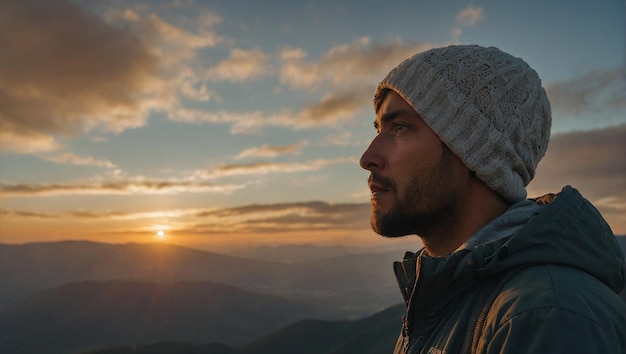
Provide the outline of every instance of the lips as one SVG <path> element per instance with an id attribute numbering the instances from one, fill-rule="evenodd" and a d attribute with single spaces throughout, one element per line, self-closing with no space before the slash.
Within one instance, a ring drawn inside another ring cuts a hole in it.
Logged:
<path id="1" fill-rule="evenodd" d="M 377 175 L 371 174 L 368 183 L 371 193 L 373 199 L 393 189 L 391 181 L 387 180 L 387 179 Z"/>
<path id="2" fill-rule="evenodd" d="M 372 196 L 376 196 L 383 193 L 388 191 L 390 189 L 385 188 L 383 185 L 376 183 L 370 182 L 369 185 L 370 191 L 371 189 Z"/>

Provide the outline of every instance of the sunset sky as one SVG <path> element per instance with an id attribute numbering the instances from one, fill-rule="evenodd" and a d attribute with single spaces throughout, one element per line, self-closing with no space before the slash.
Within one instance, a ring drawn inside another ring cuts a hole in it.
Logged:
<path id="1" fill-rule="evenodd" d="M 358 166 L 358 159 L 374 135 L 372 97 L 375 86 L 390 69 L 410 55 L 432 47 L 458 43 L 491 45 L 524 59 L 539 73 L 553 105 L 552 142 L 528 190 L 530 197 L 557 191 L 570 183 L 597 206 L 617 234 L 626 234 L 626 120 L 625 9 L 623 0 L 581 1 L 572 0 L 394 1 L 276 1 L 236 0 L 210 1 L 22 0 L 0 2 L 0 243 L 86 239 L 102 242 L 156 242 L 158 230 L 168 242 L 210 250 L 261 244 L 311 243 L 387 247 L 418 241 L 415 237 L 398 241 L 384 240 L 370 232 L 368 174 Z"/>

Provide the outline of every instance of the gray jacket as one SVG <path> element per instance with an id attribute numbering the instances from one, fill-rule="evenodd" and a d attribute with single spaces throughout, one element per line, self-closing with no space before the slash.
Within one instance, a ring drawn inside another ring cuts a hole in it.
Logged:
<path id="1" fill-rule="evenodd" d="M 447 257 L 429 257 L 424 252 L 408 253 L 402 261 L 393 265 L 408 309 L 404 324 L 394 353 L 456 354 L 469 349 L 472 339 L 467 337 L 475 327 L 479 327 L 478 335 L 473 345 L 478 353 L 609 353 L 626 354 L 626 307 L 617 294 L 624 288 L 624 256 L 610 228 L 596 209 L 573 188 L 567 186 L 561 193 L 537 201 L 547 204 L 521 226 L 512 228 L 514 233 L 476 244 L 470 242 Z M 502 286 L 484 318 L 476 318 L 476 304 L 481 302 L 489 283 L 508 275 L 512 275 Z"/>

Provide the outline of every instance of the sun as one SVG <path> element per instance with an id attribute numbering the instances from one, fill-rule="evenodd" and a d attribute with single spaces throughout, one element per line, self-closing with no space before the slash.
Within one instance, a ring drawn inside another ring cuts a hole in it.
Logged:
<path id="1" fill-rule="evenodd" d="M 164 230 L 158 230 L 156 233 L 156 238 L 159 240 L 163 240 L 167 238 L 166 234 Z"/>
<path id="2" fill-rule="evenodd" d="M 171 229 L 170 225 L 164 224 L 155 224 L 150 227 L 154 233 L 153 234 L 154 241 L 157 241 L 162 242 L 168 239 L 168 235 L 167 232 Z"/>

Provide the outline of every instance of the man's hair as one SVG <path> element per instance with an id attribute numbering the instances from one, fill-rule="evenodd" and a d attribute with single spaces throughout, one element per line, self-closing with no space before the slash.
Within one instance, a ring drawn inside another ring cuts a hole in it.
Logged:
<path id="1" fill-rule="evenodd" d="M 387 88 L 382 88 L 384 89 L 378 90 L 375 94 L 374 99 L 374 103 L 375 113 L 378 114 L 378 112 L 386 96 L 391 89 Z"/>

